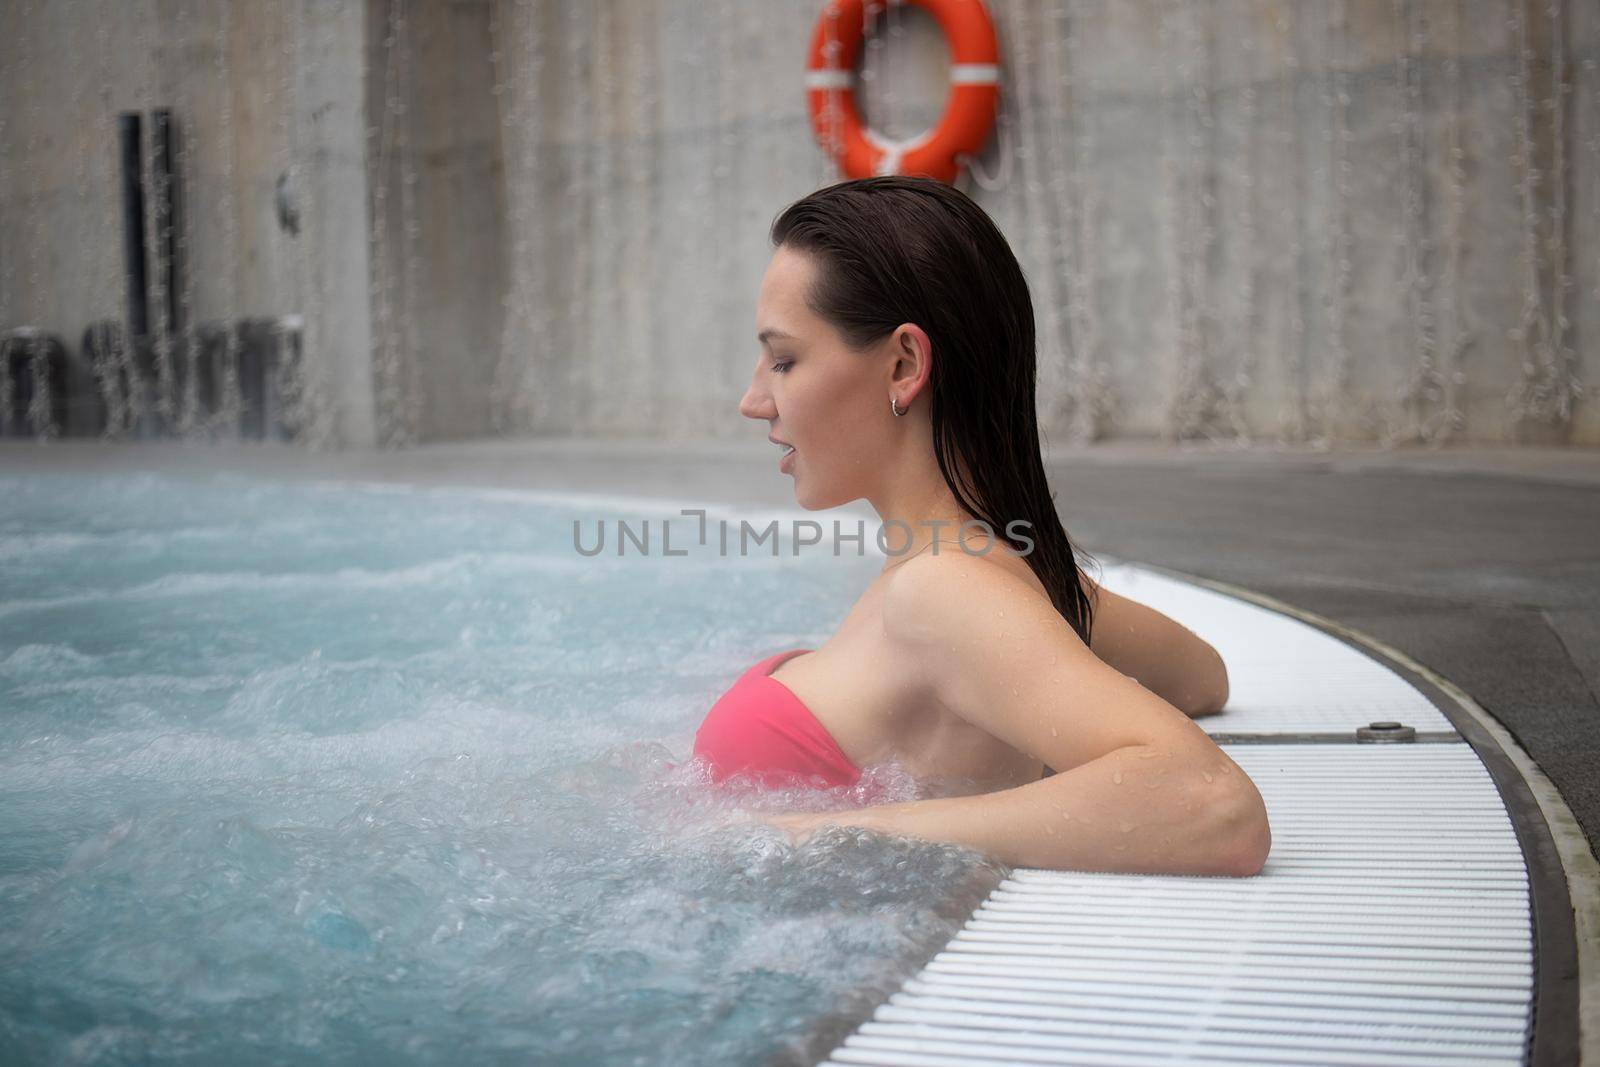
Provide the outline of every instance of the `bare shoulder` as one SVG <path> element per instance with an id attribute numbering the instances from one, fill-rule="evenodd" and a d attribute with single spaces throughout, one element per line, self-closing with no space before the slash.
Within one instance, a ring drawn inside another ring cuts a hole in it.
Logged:
<path id="1" fill-rule="evenodd" d="M 883 597 L 884 636 L 948 710 L 1060 772 L 1124 747 L 1143 745 L 1221 753 L 1208 736 L 1183 712 L 1097 657 L 1037 587 L 1001 563 L 959 552 L 913 558 L 890 575 Z"/>
<path id="2" fill-rule="evenodd" d="M 967 618 L 981 609 L 989 609 L 1003 620 L 1005 610 L 1038 612 L 1039 590 L 1004 566 L 984 556 L 976 556 L 957 549 L 934 555 L 921 555 L 896 568 L 885 585 L 883 608 L 885 633 L 929 643 L 938 637 L 951 637 L 944 629 L 953 617 Z M 1054 606 L 1043 600 L 1043 606 L 1054 613 Z"/>

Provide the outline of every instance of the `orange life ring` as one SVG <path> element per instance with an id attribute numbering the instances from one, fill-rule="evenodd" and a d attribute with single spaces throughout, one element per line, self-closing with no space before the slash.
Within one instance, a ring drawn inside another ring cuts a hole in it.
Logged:
<path id="1" fill-rule="evenodd" d="M 982 0 L 886 0 L 891 3 L 911 3 L 929 12 L 937 21 L 952 51 L 951 92 L 940 120 L 933 128 L 905 142 L 893 141 L 863 126 L 854 101 L 854 67 L 865 35 L 864 0 L 829 0 L 814 30 L 805 76 L 809 112 L 814 133 L 824 152 L 832 155 L 849 179 L 882 174 L 926 175 L 951 184 L 961 169 L 956 157 L 981 152 L 994 120 L 998 93 L 998 48 L 993 26 Z"/>

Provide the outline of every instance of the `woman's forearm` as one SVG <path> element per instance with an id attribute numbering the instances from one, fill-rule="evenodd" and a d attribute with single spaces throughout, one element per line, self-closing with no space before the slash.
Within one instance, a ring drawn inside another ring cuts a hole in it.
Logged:
<path id="1" fill-rule="evenodd" d="M 1181 640 L 1182 652 L 1174 658 L 1181 665 L 1167 687 L 1169 691 L 1157 693 L 1191 717 L 1221 712 L 1229 697 L 1229 682 L 1225 663 L 1215 648 L 1186 629 Z"/>
<path id="2" fill-rule="evenodd" d="M 1226 666 L 1214 647 L 1177 621 L 1144 604 L 1114 594 L 1101 587 L 1098 612 L 1093 627 L 1091 649 L 1101 659 L 1191 717 L 1220 711 L 1228 699 L 1229 687 Z"/>
<path id="3" fill-rule="evenodd" d="M 1248 876 L 1258 872 L 1270 847 L 1270 830 L 1258 790 L 1226 755 L 1170 752 L 1143 745 L 1119 749 L 1071 770 L 1018 787 L 980 795 L 941 798 L 802 817 L 807 826 L 835 825 L 855 826 L 971 847 L 1014 867 L 1131 873 Z"/>
<path id="4" fill-rule="evenodd" d="M 1166 619 L 1166 624 L 1158 629 L 1156 638 L 1148 646 L 1149 654 L 1138 663 L 1137 673 L 1124 672 L 1169 703 L 1191 717 L 1213 713 L 1221 710 L 1230 695 L 1226 665 L 1213 646 L 1180 624 Z"/>

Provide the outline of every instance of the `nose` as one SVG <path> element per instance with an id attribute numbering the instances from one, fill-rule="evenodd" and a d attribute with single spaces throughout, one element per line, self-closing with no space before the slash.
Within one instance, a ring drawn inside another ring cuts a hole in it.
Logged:
<path id="1" fill-rule="evenodd" d="M 747 418 L 758 420 L 770 420 L 776 417 L 775 406 L 769 392 L 759 385 L 759 372 L 752 376 L 752 380 L 739 404 L 739 412 Z"/>

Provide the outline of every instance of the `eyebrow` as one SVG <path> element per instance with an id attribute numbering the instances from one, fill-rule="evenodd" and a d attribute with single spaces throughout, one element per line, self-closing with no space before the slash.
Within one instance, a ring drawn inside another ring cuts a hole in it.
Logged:
<path id="1" fill-rule="evenodd" d="M 797 339 L 791 335 L 775 328 L 769 328 L 758 333 L 758 341 L 764 345 L 768 343 L 770 339 L 775 338 L 791 340 Z"/>

